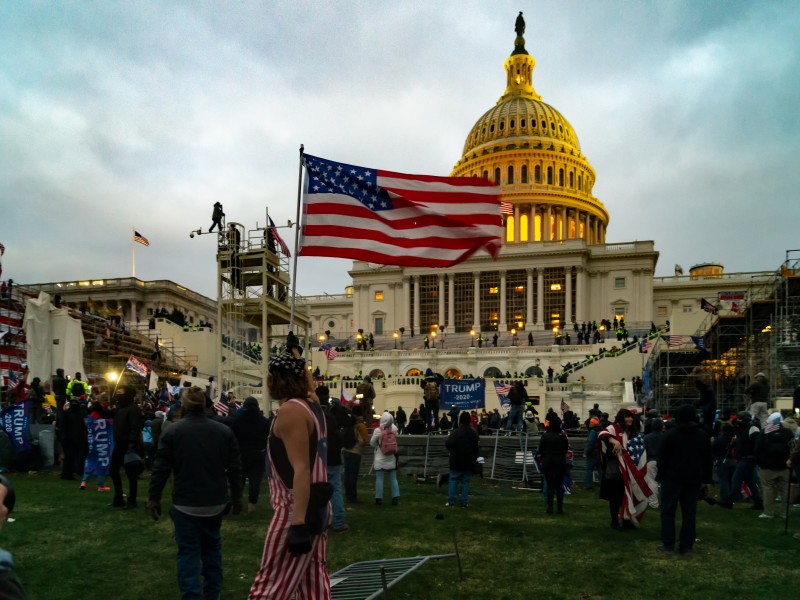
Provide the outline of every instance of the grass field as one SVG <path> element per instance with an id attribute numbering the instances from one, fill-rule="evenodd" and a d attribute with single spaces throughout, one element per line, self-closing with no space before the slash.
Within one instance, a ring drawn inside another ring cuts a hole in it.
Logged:
<path id="1" fill-rule="evenodd" d="M 540 493 L 477 480 L 469 509 L 445 508 L 445 490 L 404 477 L 401 481 L 401 505 L 375 506 L 372 500 L 372 478 L 362 479 L 359 492 L 362 503 L 348 507 L 349 532 L 330 536 L 328 558 L 330 574 L 355 561 L 453 552 L 452 536 L 455 531 L 465 578 L 460 582 L 454 558 L 431 562 L 391 590 L 391 598 L 439 599 L 622 598 L 798 598 L 800 542 L 783 533 L 783 519 L 762 520 L 744 504 L 727 511 L 700 503 L 698 521 L 698 541 L 692 556 L 663 555 L 658 552 L 659 526 L 657 510 L 648 513 L 639 532 L 617 532 L 610 530 L 607 504 L 588 492 L 578 491 L 565 499 L 565 515 L 546 515 Z M 112 495 L 97 492 L 94 485 L 79 493 L 78 482 L 63 482 L 53 472 L 34 475 L 11 475 L 17 490 L 17 507 L 0 535 L 0 545 L 11 552 L 30 599 L 50 600 L 101 599 L 159 600 L 179 597 L 175 574 L 175 550 L 170 519 L 166 515 L 158 523 L 145 519 L 144 510 L 118 511 L 107 507 Z M 226 517 L 223 525 L 224 599 L 245 599 L 260 559 L 264 534 L 271 514 L 266 492 L 255 514 Z M 790 534 L 800 528 L 800 509 L 792 510 Z M 147 480 L 142 482 L 141 506 L 146 495 Z M 163 504 L 165 514 L 169 503 L 168 489 Z"/>

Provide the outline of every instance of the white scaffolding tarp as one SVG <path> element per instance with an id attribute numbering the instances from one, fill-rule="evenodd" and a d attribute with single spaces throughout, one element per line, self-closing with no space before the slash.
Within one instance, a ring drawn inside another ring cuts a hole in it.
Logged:
<path id="1" fill-rule="evenodd" d="M 37 376 L 44 382 L 48 381 L 57 368 L 64 368 L 66 373 L 83 372 L 83 356 L 84 340 L 80 322 L 69 315 L 67 309 L 57 309 L 52 306 L 49 294 L 41 291 L 37 299 L 27 299 L 23 325 L 27 342 L 28 382 Z"/>

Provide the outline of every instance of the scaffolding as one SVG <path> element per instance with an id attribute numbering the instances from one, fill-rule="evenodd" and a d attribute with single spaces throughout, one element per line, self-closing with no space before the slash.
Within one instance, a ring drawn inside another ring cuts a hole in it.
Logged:
<path id="1" fill-rule="evenodd" d="M 653 406 L 664 412 L 684 403 L 693 403 L 699 398 L 694 381 L 701 379 L 710 385 L 716 394 L 718 409 L 744 409 L 750 403 L 745 391 L 757 373 L 764 372 L 769 383 L 772 401 L 789 397 L 800 383 L 800 250 L 786 251 L 786 259 L 778 271 L 753 276 L 745 289 L 719 296 L 716 303 L 717 313 L 708 315 L 694 335 L 702 341 L 706 350 L 699 349 L 694 342 L 677 347 L 659 346 L 651 364 Z"/>
<path id="2" fill-rule="evenodd" d="M 220 336 L 219 390 L 234 392 L 240 398 L 250 395 L 262 397 L 262 409 L 271 409 L 266 391 L 267 364 L 271 343 L 272 328 L 277 325 L 288 325 L 291 319 L 289 257 L 277 244 L 269 227 L 257 227 L 248 231 L 241 223 L 229 222 L 219 231 L 217 259 L 218 273 L 218 317 Z M 308 318 L 303 314 L 294 314 L 295 331 L 302 341 L 308 329 Z M 260 338 L 256 343 L 247 336 L 248 326 L 252 326 L 258 331 Z"/>

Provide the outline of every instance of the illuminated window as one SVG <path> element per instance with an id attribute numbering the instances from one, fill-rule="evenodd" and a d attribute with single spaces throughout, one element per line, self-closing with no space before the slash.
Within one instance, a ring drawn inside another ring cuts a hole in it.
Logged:
<path id="1" fill-rule="evenodd" d="M 557 283 L 550 285 L 550 290 L 553 291 L 559 291 L 562 289 L 561 284 Z"/>
<path id="2" fill-rule="evenodd" d="M 619 319 L 624 319 L 625 317 L 625 308 L 621 307 L 618 307 L 614 309 L 614 315 Z"/>
<path id="3" fill-rule="evenodd" d="M 624 289 L 626 286 L 626 281 L 625 277 L 616 277 L 614 281 L 615 281 L 614 285 L 615 289 Z"/>
<path id="4" fill-rule="evenodd" d="M 374 299 L 377 301 L 380 301 L 384 299 L 384 293 L 381 291 L 376 291 L 374 295 Z"/>
<path id="5" fill-rule="evenodd" d="M 511 242 L 515 241 L 514 238 L 514 217 L 509 215 L 510 216 L 506 216 L 506 241 Z"/>
<path id="6" fill-rule="evenodd" d="M 514 291 L 517 293 L 521 293 L 524 292 L 524 286 L 520 285 L 514 287 Z"/>
<path id="7" fill-rule="evenodd" d="M 520 241 L 525 242 L 529 240 L 529 219 L 527 214 L 520 215 Z"/>
<path id="8" fill-rule="evenodd" d="M 499 290 L 499 288 L 497 287 L 490 287 L 489 289 L 489 293 L 492 294 L 498 294 Z"/>

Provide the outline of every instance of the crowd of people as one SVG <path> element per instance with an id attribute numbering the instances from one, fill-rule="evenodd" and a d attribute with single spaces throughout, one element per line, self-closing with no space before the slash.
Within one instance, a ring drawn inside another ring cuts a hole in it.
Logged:
<path id="1" fill-rule="evenodd" d="M 53 417 L 61 450 L 61 479 L 80 482 L 75 491 L 86 492 L 93 476 L 99 492 L 112 492 L 110 506 L 124 510 L 138 508 L 139 482 L 147 469 L 150 473 L 145 510 L 152 519 L 161 518 L 161 498 L 169 478 L 173 480 L 170 510 L 177 548 L 176 578 L 183 597 L 217 598 L 223 588 L 221 525 L 225 513 L 241 514 L 247 485 L 247 512 L 255 512 L 265 471 L 274 512 L 266 535 L 261 563 L 251 587 L 250 598 L 331 596 L 325 562 L 327 535 L 348 532 L 346 505 L 359 503 L 359 478 L 365 449 L 371 448 L 375 505 L 400 505 L 398 436 L 437 433 L 445 436 L 450 468 L 437 479 L 448 483 L 446 507 L 469 508 L 471 479 L 481 471 L 480 436 L 525 432 L 539 435 L 535 455 L 542 478 L 545 514 L 565 515 L 565 499 L 572 487 L 573 438 L 586 433 L 584 489 L 592 491 L 599 480 L 599 498 L 608 502 L 612 530 L 638 530 L 648 509 L 659 509 L 662 553 L 692 553 L 698 501 L 729 509 L 745 495 L 762 520 L 784 516 L 791 501 L 786 492 L 790 468 L 800 467 L 796 421 L 761 405 L 769 395 L 765 377 L 760 373 L 749 391 L 752 401 L 748 411 L 717 411 L 713 390 L 703 381 L 697 381 L 698 403 L 675 408 L 670 416 L 623 407 L 612 418 L 595 404 L 583 422 L 564 402 L 559 413 L 551 407 L 542 420 L 520 381 L 510 386 L 508 411 L 442 409 L 440 389 L 443 378 L 429 369 L 420 383 L 421 404 L 408 415 L 402 407 L 375 415 L 376 392 L 369 376 L 361 379 L 351 402 L 346 405 L 306 369 L 301 346 L 290 334 L 285 351 L 269 360 L 269 394 L 280 403 L 277 414 L 263 415 L 255 398 L 250 397 L 219 415 L 208 389 L 187 386 L 176 396 L 138 392 L 133 387 L 121 384 L 113 395 L 95 394 L 79 373 L 67 380 L 60 368 L 50 384 L 58 402 L 54 416 L 49 415 L 39 396 L 40 382 L 33 383 L 23 399 L 40 422 Z M 719 497 L 709 496 L 709 484 L 719 483 Z M 682 514 L 679 532 L 675 525 L 678 506 Z M 36 461 L 15 461 L 23 470 Z"/>

